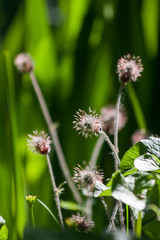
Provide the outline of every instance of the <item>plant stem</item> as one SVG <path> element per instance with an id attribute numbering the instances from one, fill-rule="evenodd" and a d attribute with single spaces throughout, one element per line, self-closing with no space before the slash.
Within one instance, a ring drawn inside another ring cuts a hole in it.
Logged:
<path id="1" fill-rule="evenodd" d="M 117 100 L 116 107 L 115 121 L 114 130 L 114 144 L 116 152 L 118 152 L 118 117 L 120 108 L 121 96 L 122 96 L 123 84 L 121 84 L 120 87 Z M 115 162 L 116 166 L 115 168 L 117 171 L 118 166 L 118 162 Z"/>
<path id="2" fill-rule="evenodd" d="M 129 228 L 129 208 L 127 204 L 126 207 L 126 230 L 128 236 Z"/>
<path id="3" fill-rule="evenodd" d="M 116 215 L 118 211 L 119 205 L 118 201 L 116 201 L 116 204 L 113 211 L 111 219 L 111 222 L 110 222 L 106 232 L 110 232 L 112 228 L 112 222 L 114 222 Z"/>
<path id="4" fill-rule="evenodd" d="M 117 231 L 117 230 L 113 221 L 112 220 L 110 213 L 108 209 L 108 207 L 103 197 L 100 197 L 101 201 L 103 205 L 107 216 L 111 224 L 113 229 L 116 231 Z"/>
<path id="5" fill-rule="evenodd" d="M 113 153 L 115 159 L 115 163 L 116 161 L 119 165 L 120 161 L 119 157 L 116 151 L 114 146 L 110 140 L 107 134 L 103 131 L 101 131 L 101 133 L 104 137 L 104 138 L 108 143 Z M 118 170 L 117 168 L 116 170 Z M 118 168 L 118 165 L 117 166 Z"/>
<path id="6" fill-rule="evenodd" d="M 57 192 L 57 189 L 53 173 L 51 164 L 50 159 L 48 153 L 47 156 L 47 162 L 48 166 L 51 179 L 53 189 L 54 193 L 55 200 L 57 207 L 59 217 L 62 229 L 64 230 L 64 226 L 62 214 L 60 206 L 59 196 Z"/>
<path id="7" fill-rule="evenodd" d="M 60 225 L 58 221 L 54 215 L 51 211 L 41 200 L 37 199 L 38 202 L 49 212 L 52 217 L 56 222 L 60 227 Z"/>
<path id="8" fill-rule="evenodd" d="M 101 135 L 98 139 L 95 146 L 93 151 L 91 157 L 89 164 L 91 168 L 93 168 L 97 165 L 96 164 L 98 157 L 99 154 L 101 149 L 104 142 L 104 137 Z"/>
<path id="9" fill-rule="evenodd" d="M 75 199 L 77 202 L 81 203 L 82 201 L 81 197 L 78 191 L 73 182 L 68 168 L 66 163 L 65 159 L 60 143 L 56 129 L 53 126 L 53 122 L 49 112 L 45 101 L 40 88 L 37 81 L 35 76 L 33 72 L 32 72 L 29 74 L 36 94 L 42 111 L 47 124 L 52 137 L 56 152 L 59 160 L 60 166 L 65 177 L 67 181 Z"/>
<path id="10" fill-rule="evenodd" d="M 35 220 L 34 215 L 33 206 L 31 206 L 31 216 L 34 229 L 35 227 Z"/>
<path id="11" fill-rule="evenodd" d="M 125 225 L 123 211 L 123 206 L 121 201 L 117 201 L 119 202 L 119 214 L 121 226 L 122 231 L 125 232 Z"/>
<path id="12" fill-rule="evenodd" d="M 140 210 L 138 214 L 138 219 L 136 221 L 136 236 L 137 238 L 141 238 L 142 225 L 142 221 L 141 212 Z"/>

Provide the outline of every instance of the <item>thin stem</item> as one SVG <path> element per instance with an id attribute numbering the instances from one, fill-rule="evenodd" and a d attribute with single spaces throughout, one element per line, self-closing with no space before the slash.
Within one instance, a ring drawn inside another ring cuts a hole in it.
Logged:
<path id="1" fill-rule="evenodd" d="M 37 200 L 49 213 L 59 226 L 60 226 L 59 222 L 58 221 L 54 215 L 51 211 L 41 200 L 37 199 Z"/>
<path id="2" fill-rule="evenodd" d="M 93 201 L 93 197 L 88 197 L 86 201 L 86 212 L 87 216 L 89 216 L 92 220 L 92 209 Z"/>
<path id="3" fill-rule="evenodd" d="M 142 225 L 142 221 L 141 212 L 140 210 L 138 214 L 138 219 L 136 221 L 136 236 L 137 238 L 141 238 Z"/>
<path id="4" fill-rule="evenodd" d="M 34 216 L 33 205 L 31 208 L 31 216 L 34 229 L 35 227 L 35 220 Z"/>
<path id="5" fill-rule="evenodd" d="M 52 137 L 56 152 L 59 160 L 60 166 L 65 177 L 67 181 L 75 199 L 77 202 L 81 203 L 82 201 L 81 197 L 78 191 L 73 182 L 67 165 L 65 159 L 60 143 L 56 129 L 53 126 L 53 122 L 49 112 L 45 101 L 40 88 L 37 81 L 35 76 L 33 72 L 32 72 L 29 74 L 34 88 L 36 94 L 42 111 L 47 124 Z"/>
<path id="6" fill-rule="evenodd" d="M 51 179 L 53 189 L 54 193 L 55 200 L 57 207 L 59 217 L 62 229 L 64 230 L 64 226 L 62 214 L 60 206 L 59 196 L 57 192 L 57 189 L 53 173 L 50 160 L 48 153 L 47 155 L 47 162 L 48 166 Z"/>
<path id="7" fill-rule="evenodd" d="M 119 202 L 119 214 L 121 226 L 122 231 L 125 232 L 125 225 L 123 211 L 123 206 L 121 201 L 117 201 Z"/>
<path id="8" fill-rule="evenodd" d="M 126 207 L 126 230 L 128 236 L 129 228 L 129 208 L 127 204 Z"/>
<path id="9" fill-rule="evenodd" d="M 115 160 L 119 165 L 120 161 L 120 160 L 118 155 L 116 151 L 114 146 L 110 140 L 107 134 L 103 131 L 101 131 L 101 133 L 104 137 L 104 138 L 108 143 L 113 153 Z M 117 168 L 116 170 L 118 170 Z"/>
<path id="10" fill-rule="evenodd" d="M 103 197 L 100 197 L 101 201 L 103 205 L 107 216 L 111 224 L 113 229 L 116 231 L 117 231 L 117 230 L 113 221 L 112 220 L 110 213 L 108 209 L 108 207 Z"/>
<path id="11" fill-rule="evenodd" d="M 123 86 L 121 83 L 120 87 L 117 100 L 116 107 L 115 121 L 114 130 L 114 144 L 116 152 L 118 152 L 118 118 L 120 107 L 121 98 L 122 94 Z M 118 165 L 118 161 L 116 164 L 116 167 L 115 167 L 117 171 Z"/>
<path id="12" fill-rule="evenodd" d="M 118 201 L 117 201 L 112 214 L 111 221 L 109 224 L 109 225 L 106 232 L 110 232 L 112 228 L 112 222 L 114 222 L 118 211 L 119 205 Z"/>
<path id="13" fill-rule="evenodd" d="M 104 137 L 102 136 L 100 136 L 97 141 L 93 151 L 91 157 L 89 164 L 91 168 L 93 168 L 97 165 L 96 164 L 98 157 L 99 154 L 101 149 L 104 142 Z"/>

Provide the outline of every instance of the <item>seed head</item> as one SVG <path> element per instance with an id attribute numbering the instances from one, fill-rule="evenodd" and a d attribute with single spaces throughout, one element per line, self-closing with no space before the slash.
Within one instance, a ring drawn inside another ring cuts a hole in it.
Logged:
<path id="1" fill-rule="evenodd" d="M 72 215 L 72 218 L 71 216 L 70 221 L 74 223 L 76 227 L 79 231 L 89 232 L 90 231 L 94 228 L 95 224 L 89 217 L 85 216 L 80 216 L 80 213 L 77 213 L 77 215 Z"/>
<path id="2" fill-rule="evenodd" d="M 75 121 L 73 121 L 74 127 L 72 127 L 76 129 L 76 131 L 77 131 L 87 138 L 89 136 L 93 135 L 97 136 L 101 131 L 103 127 L 103 124 L 101 120 L 100 115 L 99 117 L 97 113 L 96 115 L 96 111 L 91 111 L 90 107 L 89 109 L 89 114 L 88 114 L 84 111 L 80 109 L 75 113 L 78 115 L 74 115 L 75 119 Z"/>
<path id="3" fill-rule="evenodd" d="M 33 131 L 33 135 L 27 135 L 31 138 L 29 139 L 27 139 L 28 145 L 32 151 L 38 153 L 42 155 L 47 155 L 50 151 L 50 145 L 52 141 L 51 141 L 49 136 L 43 131 L 42 130 L 39 134 L 37 130 L 35 131 Z"/>
<path id="4" fill-rule="evenodd" d="M 31 73 L 29 72 L 33 71 L 33 63 L 32 59 L 30 55 L 26 53 L 21 53 L 17 55 L 14 61 L 14 63 L 18 70 L 22 73 Z"/>
<path id="5" fill-rule="evenodd" d="M 29 206 L 29 207 L 33 207 L 34 204 L 37 198 L 37 196 L 28 195 L 27 197 L 26 195 L 26 201 Z"/>
<path id="6" fill-rule="evenodd" d="M 116 108 L 113 106 L 109 106 L 107 107 L 103 107 L 101 110 L 101 117 L 102 115 L 101 119 L 103 123 L 103 130 L 108 134 L 113 135 L 114 133 L 114 126 L 115 118 Z M 123 108 L 121 107 L 119 112 L 118 115 L 118 130 L 121 130 L 125 125 L 127 121 L 127 117 L 125 112 Z"/>
<path id="7" fill-rule="evenodd" d="M 143 65 L 141 64 L 141 60 L 139 56 L 137 57 L 133 56 L 132 58 L 130 54 L 128 54 L 123 57 L 122 57 L 118 60 L 117 67 L 117 71 L 116 71 L 119 76 L 119 80 L 125 84 L 130 81 L 134 81 L 135 82 L 140 75 L 141 77 L 141 74 L 140 74 L 143 70 Z"/>
<path id="8" fill-rule="evenodd" d="M 146 129 L 140 129 L 136 130 L 134 134 L 133 134 L 131 138 L 132 142 L 133 145 L 140 141 L 140 140 L 144 139 L 148 137 L 148 135 L 145 130 Z"/>
<path id="9" fill-rule="evenodd" d="M 84 170 L 79 164 L 78 166 L 74 168 L 74 175 L 73 179 L 76 184 L 77 182 L 77 185 L 79 189 L 83 189 L 87 191 L 87 193 L 93 192 L 94 188 L 95 185 L 97 181 L 102 182 L 102 181 L 104 178 L 103 172 L 102 171 L 98 171 L 96 168 L 92 169 L 91 170 L 90 166 L 85 166 Z"/>

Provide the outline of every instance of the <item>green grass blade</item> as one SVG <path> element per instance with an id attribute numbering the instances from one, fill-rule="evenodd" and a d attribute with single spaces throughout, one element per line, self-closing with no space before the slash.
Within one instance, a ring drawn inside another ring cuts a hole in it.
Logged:
<path id="1" fill-rule="evenodd" d="M 139 101 L 134 90 L 132 85 L 130 85 L 132 84 L 128 85 L 128 90 L 129 96 L 133 109 L 137 122 L 137 123 L 139 127 L 139 129 L 143 129 L 147 130 L 147 126 L 144 115 L 143 114 Z"/>
<path id="2" fill-rule="evenodd" d="M 60 227 L 60 225 L 58 221 L 54 215 L 51 211 L 41 200 L 37 199 L 38 202 L 49 212 L 52 217 L 56 222 Z"/>
<path id="3" fill-rule="evenodd" d="M 12 65 L 10 54 L 7 50 L 4 54 L 5 65 L 6 77 L 7 80 L 6 85 L 6 91 L 8 100 L 9 112 L 10 123 L 11 131 L 11 145 L 13 161 L 13 177 L 14 181 L 13 186 L 13 196 L 15 195 L 15 212 L 16 228 L 18 236 L 21 238 L 23 234 L 23 230 L 25 221 L 24 206 L 24 197 L 22 184 L 21 169 L 21 162 L 19 149 L 18 140 L 18 130 L 16 114 L 16 108 L 15 95 L 14 82 Z M 13 207 L 13 198 L 11 200 L 11 204 Z"/>

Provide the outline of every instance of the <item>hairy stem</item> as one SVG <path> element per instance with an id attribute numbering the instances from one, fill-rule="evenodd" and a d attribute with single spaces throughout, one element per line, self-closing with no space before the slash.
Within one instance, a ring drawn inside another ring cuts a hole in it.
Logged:
<path id="1" fill-rule="evenodd" d="M 104 137 L 104 138 L 108 143 L 113 153 L 115 161 L 115 163 L 116 161 L 119 165 L 120 161 L 119 157 L 116 151 L 114 146 L 110 140 L 107 134 L 103 131 L 101 131 L 101 133 Z"/>
<path id="2" fill-rule="evenodd" d="M 114 222 L 115 221 L 116 215 L 118 211 L 119 205 L 118 201 L 117 201 L 112 214 L 111 221 L 109 224 L 109 225 L 106 232 L 110 232 L 112 228 L 112 222 Z"/>
<path id="3" fill-rule="evenodd" d="M 116 152 L 118 152 L 118 118 L 120 107 L 121 98 L 122 94 L 123 86 L 121 83 L 120 87 L 117 100 L 116 107 L 115 119 L 114 132 L 114 144 Z M 115 168 L 116 168 L 117 171 L 118 166 L 118 162 Z"/>
<path id="4" fill-rule="evenodd" d="M 112 227 L 116 232 L 117 230 L 113 221 L 112 220 L 110 213 L 108 209 L 107 203 L 105 201 L 103 197 L 100 197 L 101 201 L 103 205 L 107 216 L 109 220 L 111 225 L 112 225 Z"/>
<path id="5" fill-rule="evenodd" d="M 57 189 L 53 173 L 51 164 L 50 159 L 48 153 L 47 156 L 47 162 L 48 166 L 51 179 L 53 189 L 54 193 L 55 200 L 57 207 L 59 217 L 62 229 L 64 230 L 64 226 L 62 214 L 60 206 L 59 196 L 57 192 Z"/>
<path id="6" fill-rule="evenodd" d="M 125 232 L 125 225 L 123 211 L 123 206 L 121 201 L 117 201 L 119 202 L 119 214 L 121 226 L 122 231 Z"/>
<path id="7" fill-rule="evenodd" d="M 47 124 L 52 137 L 54 146 L 55 146 L 55 150 L 57 154 L 59 160 L 60 166 L 65 177 L 73 194 L 74 197 L 77 202 L 81 203 L 82 201 L 81 197 L 78 191 L 73 182 L 68 168 L 66 163 L 65 159 L 60 143 L 56 129 L 53 126 L 53 122 L 49 112 L 45 101 L 40 88 L 37 81 L 35 76 L 33 72 L 32 72 L 29 74 L 36 94 L 42 111 Z"/>

